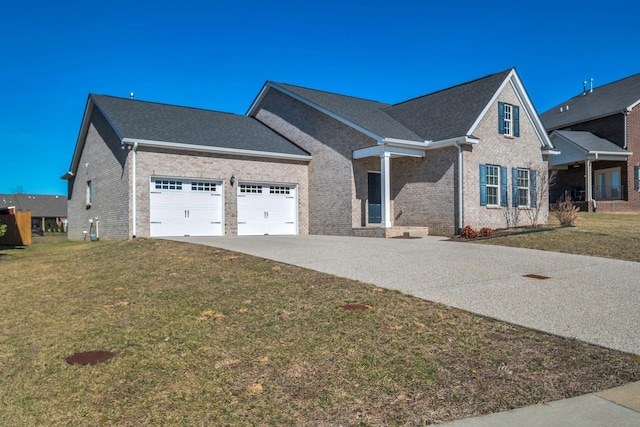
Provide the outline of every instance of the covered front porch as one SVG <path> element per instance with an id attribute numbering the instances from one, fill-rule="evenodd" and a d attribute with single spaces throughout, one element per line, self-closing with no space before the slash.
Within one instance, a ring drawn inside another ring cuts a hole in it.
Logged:
<path id="1" fill-rule="evenodd" d="M 627 180 L 627 158 L 633 153 L 605 139 L 598 137 L 590 132 L 572 131 L 554 131 L 550 137 L 556 148 L 562 153 L 549 159 L 549 170 L 553 175 L 550 181 L 549 195 L 551 204 L 556 204 L 569 199 L 582 210 L 590 212 L 610 203 L 619 203 L 627 200 L 628 195 Z"/>
<path id="2" fill-rule="evenodd" d="M 448 141 L 444 144 L 427 141 L 423 143 L 385 139 L 376 146 L 354 151 L 353 158 L 355 190 L 354 205 L 355 218 L 354 218 L 352 235 L 372 237 L 401 238 L 422 237 L 430 234 L 443 235 L 453 235 L 462 213 L 460 200 L 462 195 L 456 189 L 460 180 L 461 145 L 459 139 Z M 428 156 L 428 151 L 439 148 L 438 156 Z M 442 194 L 449 194 L 444 203 Z M 462 143 L 473 143 L 474 142 L 463 139 Z"/>

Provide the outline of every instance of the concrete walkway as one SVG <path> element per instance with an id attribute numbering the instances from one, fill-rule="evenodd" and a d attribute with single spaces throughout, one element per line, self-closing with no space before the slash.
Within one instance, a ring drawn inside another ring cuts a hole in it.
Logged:
<path id="1" fill-rule="evenodd" d="M 527 327 L 640 355 L 640 263 L 532 250 L 453 242 L 437 237 L 418 239 L 384 239 L 326 236 L 243 236 L 239 237 L 183 237 L 174 240 L 214 246 L 365 282 Z M 640 383 L 634 383 L 620 388 L 556 402 L 475 418 L 457 421 L 447 425 L 460 427 L 491 426 L 640 426 Z M 537 275 L 533 279 L 524 275 Z"/>

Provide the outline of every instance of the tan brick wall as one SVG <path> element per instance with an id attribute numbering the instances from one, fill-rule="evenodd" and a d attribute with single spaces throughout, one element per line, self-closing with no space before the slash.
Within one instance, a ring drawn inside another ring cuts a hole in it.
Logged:
<path id="1" fill-rule="evenodd" d="M 99 218 L 99 238 L 104 239 L 120 239 L 129 237 L 129 202 L 127 189 L 129 185 L 127 158 L 129 152 L 120 148 L 120 140 L 99 111 L 95 109 L 92 115 L 84 147 L 75 176 L 69 183 L 68 218 L 68 236 L 70 240 L 79 240 L 84 238 L 83 230 L 89 233 L 95 233 L 95 228 L 91 229 L 89 219 Z M 93 194 L 93 204 L 88 208 L 86 204 L 86 192 L 88 180 L 92 180 Z"/>
<path id="2" fill-rule="evenodd" d="M 146 148 L 140 148 L 137 153 L 136 164 L 137 216 L 137 237 L 149 236 L 150 224 L 149 214 L 150 194 L 150 182 L 152 177 L 164 177 L 218 181 L 223 181 L 224 213 L 225 235 L 237 235 L 237 182 L 245 182 L 276 183 L 297 185 L 298 197 L 298 234 L 308 234 L 308 179 L 306 162 L 257 158 L 241 156 L 225 156 L 202 153 L 197 154 L 170 150 L 150 150 Z M 231 175 L 235 176 L 236 182 L 233 186 L 229 185 Z"/>
<path id="3" fill-rule="evenodd" d="M 538 182 L 542 182 L 542 177 L 548 174 L 548 166 L 541 153 L 541 144 L 529 119 L 512 86 L 508 84 L 499 96 L 498 101 L 520 106 L 520 136 L 511 138 L 498 133 L 498 102 L 492 105 L 474 133 L 481 141 L 463 153 L 463 205 L 464 209 L 463 226 L 469 225 L 477 229 L 482 227 L 503 228 L 508 225 L 505 216 L 512 208 L 512 168 L 527 168 L 537 170 Z M 480 206 L 479 171 L 479 164 L 489 164 L 503 166 L 507 166 L 508 198 L 509 208 L 496 208 Z M 540 207 L 540 217 L 537 223 L 546 223 L 548 219 L 548 199 L 546 196 Z M 525 209 L 519 209 L 518 225 L 530 225 L 529 212 Z"/>
<path id="4" fill-rule="evenodd" d="M 356 188 L 356 181 L 352 158 L 354 150 L 374 145 L 375 141 L 332 118 L 317 111 L 296 100 L 270 88 L 254 117 L 312 154 L 312 159 L 309 165 L 309 230 L 310 234 L 351 235 L 353 227 L 361 227 L 362 209 L 366 205 L 362 198 L 366 191 L 366 182 L 363 193 L 360 171 L 358 175 L 358 188 Z"/>
<path id="5" fill-rule="evenodd" d="M 425 158 L 400 157 L 391 159 L 393 211 L 394 225 L 401 226 L 408 226 L 429 227 L 429 233 L 433 235 L 442 235 L 449 236 L 455 234 L 457 198 L 456 188 L 457 176 L 457 148 L 449 147 L 428 151 Z"/>
<path id="6" fill-rule="evenodd" d="M 152 176 L 223 181 L 225 235 L 237 235 L 237 184 L 231 187 L 229 181 L 233 174 L 237 181 L 291 184 L 297 185 L 298 195 L 298 234 L 308 234 L 308 183 L 307 164 L 303 161 L 277 160 L 243 156 L 226 156 L 179 151 L 155 150 L 139 147 L 136 154 L 136 237 L 148 237 L 150 232 L 149 206 L 150 202 L 150 181 Z M 69 239 L 83 239 L 83 231 L 90 231 L 89 218 L 100 217 L 100 239 L 120 239 L 133 237 L 132 171 L 132 151 L 120 149 L 120 139 L 96 108 L 92 116 L 84 148 L 75 178 L 69 184 L 68 216 L 69 220 Z M 87 180 L 92 180 L 94 197 L 91 208 L 85 207 Z"/>

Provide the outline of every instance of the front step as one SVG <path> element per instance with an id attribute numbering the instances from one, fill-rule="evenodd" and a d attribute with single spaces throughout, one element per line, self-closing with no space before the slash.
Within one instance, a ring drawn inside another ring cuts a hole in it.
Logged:
<path id="1" fill-rule="evenodd" d="M 352 230 L 353 236 L 360 237 L 396 238 L 401 237 L 409 238 L 410 237 L 425 237 L 429 235 L 428 231 L 428 227 L 404 226 L 396 226 L 388 228 L 384 228 L 377 226 L 372 226 L 368 227 L 354 228 Z"/>

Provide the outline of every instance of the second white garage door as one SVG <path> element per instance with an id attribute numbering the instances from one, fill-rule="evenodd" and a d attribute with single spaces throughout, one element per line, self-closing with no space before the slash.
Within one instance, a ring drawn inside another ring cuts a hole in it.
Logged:
<path id="1" fill-rule="evenodd" d="M 292 185 L 246 183 L 239 183 L 237 196 L 238 222 L 238 235 L 297 235 L 297 187 Z"/>

